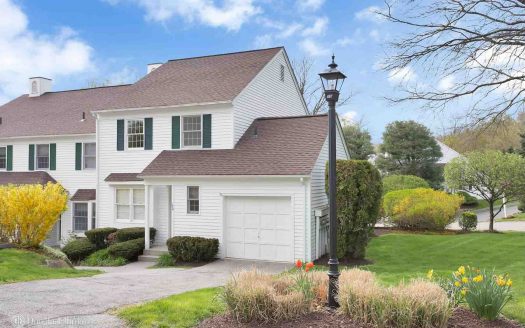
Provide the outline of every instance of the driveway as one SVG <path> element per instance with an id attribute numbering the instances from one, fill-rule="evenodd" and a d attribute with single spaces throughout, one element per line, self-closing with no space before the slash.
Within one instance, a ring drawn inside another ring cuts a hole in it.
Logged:
<path id="1" fill-rule="evenodd" d="M 290 268 L 291 264 L 228 260 L 219 260 L 204 266 L 190 269 L 167 268 L 163 269 L 146 269 L 152 263 L 138 262 L 121 267 L 108 269 L 107 273 L 91 277 L 47 280 L 0 285 L 0 327 L 125 327 L 117 317 L 105 313 L 110 309 L 146 301 L 201 288 L 221 286 L 230 278 L 232 273 L 244 269 L 256 268 L 271 273 L 278 273 Z"/>

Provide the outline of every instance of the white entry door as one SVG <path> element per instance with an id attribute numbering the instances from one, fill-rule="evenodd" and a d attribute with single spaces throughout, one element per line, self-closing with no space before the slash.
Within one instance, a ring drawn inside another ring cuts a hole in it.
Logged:
<path id="1" fill-rule="evenodd" d="M 293 262 L 294 258 L 293 253 L 293 218 L 290 197 L 269 197 L 265 196 L 251 197 L 235 197 L 226 197 L 225 214 L 225 233 L 226 257 L 259 260 Z"/>

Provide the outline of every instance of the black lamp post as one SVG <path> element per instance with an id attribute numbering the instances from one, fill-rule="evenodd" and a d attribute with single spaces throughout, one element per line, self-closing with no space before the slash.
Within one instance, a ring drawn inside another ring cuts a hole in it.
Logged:
<path id="1" fill-rule="evenodd" d="M 338 70 L 335 61 L 335 55 L 332 55 L 332 62 L 327 70 L 319 74 L 322 82 L 326 100 L 329 107 L 329 221 L 329 240 L 330 244 L 329 251 L 329 262 L 328 260 L 329 269 L 328 274 L 329 278 L 328 301 L 328 306 L 332 308 L 339 307 L 336 298 L 338 291 L 338 281 L 339 275 L 337 253 L 337 219 L 336 196 L 336 117 L 335 106 L 339 96 L 342 85 L 346 76 Z"/>

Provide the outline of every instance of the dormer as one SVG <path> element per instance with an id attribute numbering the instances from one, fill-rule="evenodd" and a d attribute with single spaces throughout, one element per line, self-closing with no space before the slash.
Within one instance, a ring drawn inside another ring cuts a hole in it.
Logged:
<path id="1" fill-rule="evenodd" d="M 32 77 L 30 78 L 29 79 L 29 97 L 36 97 L 40 96 L 45 93 L 51 91 L 52 84 L 52 80 L 47 78 L 41 77 Z"/>

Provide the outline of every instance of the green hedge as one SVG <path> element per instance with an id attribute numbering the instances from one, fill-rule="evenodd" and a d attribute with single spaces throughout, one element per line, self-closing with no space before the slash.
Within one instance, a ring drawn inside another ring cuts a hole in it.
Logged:
<path id="1" fill-rule="evenodd" d="M 143 227 L 130 227 L 132 228 L 127 228 L 119 229 L 116 233 L 116 237 L 117 243 L 119 243 L 140 238 L 144 238 L 145 234 L 145 228 Z M 150 228 L 150 241 L 153 242 L 155 238 L 156 234 L 156 229 L 154 228 Z"/>
<path id="2" fill-rule="evenodd" d="M 458 221 L 459 225 L 463 231 L 468 231 L 475 230 L 477 226 L 478 220 L 476 213 L 472 212 L 463 212 L 461 217 L 460 217 Z"/>
<path id="3" fill-rule="evenodd" d="M 351 257 L 352 258 L 361 259 L 365 257 L 365 250 L 376 223 L 379 218 L 379 213 L 381 204 L 382 190 L 382 183 L 379 171 L 371 164 L 367 161 L 357 160 L 337 160 L 336 164 L 337 172 L 337 192 L 336 196 L 338 225 L 337 232 L 337 254 L 339 258 Z M 326 187 L 328 193 L 328 168 L 326 171 Z"/>
<path id="4" fill-rule="evenodd" d="M 64 252 L 70 260 L 74 262 L 82 260 L 88 256 L 96 251 L 97 249 L 96 245 L 92 243 L 86 238 L 80 238 L 76 239 L 72 239 L 62 248 L 62 252 Z"/>
<path id="5" fill-rule="evenodd" d="M 123 242 L 117 243 L 112 245 L 107 248 L 108 252 L 113 258 L 117 258 L 121 257 L 129 261 L 133 261 L 137 259 L 139 255 L 141 255 L 145 247 L 145 238 L 139 238 L 138 239 L 130 240 Z"/>
<path id="6" fill-rule="evenodd" d="M 167 240 L 167 246 L 170 253 L 177 262 L 203 262 L 212 260 L 218 252 L 219 243 L 218 239 L 211 239 L 199 237 L 177 236 L 178 237 L 173 237 Z"/>
<path id="7" fill-rule="evenodd" d="M 464 198 L 462 205 L 463 206 L 476 206 L 479 204 L 479 200 L 475 197 L 464 191 L 460 191 L 456 193 Z"/>
<path id="8" fill-rule="evenodd" d="M 430 187 L 427 181 L 417 176 L 411 175 L 391 175 L 383 177 L 383 182 L 383 195 L 391 191 L 400 190 L 422 188 L 430 188 Z"/>
<path id="9" fill-rule="evenodd" d="M 108 235 L 117 231 L 117 228 L 105 227 L 107 228 L 98 228 L 86 231 L 85 232 L 86 237 L 91 241 L 91 243 L 95 244 L 99 249 L 104 248 L 107 246 L 106 240 L 107 240 Z"/>

